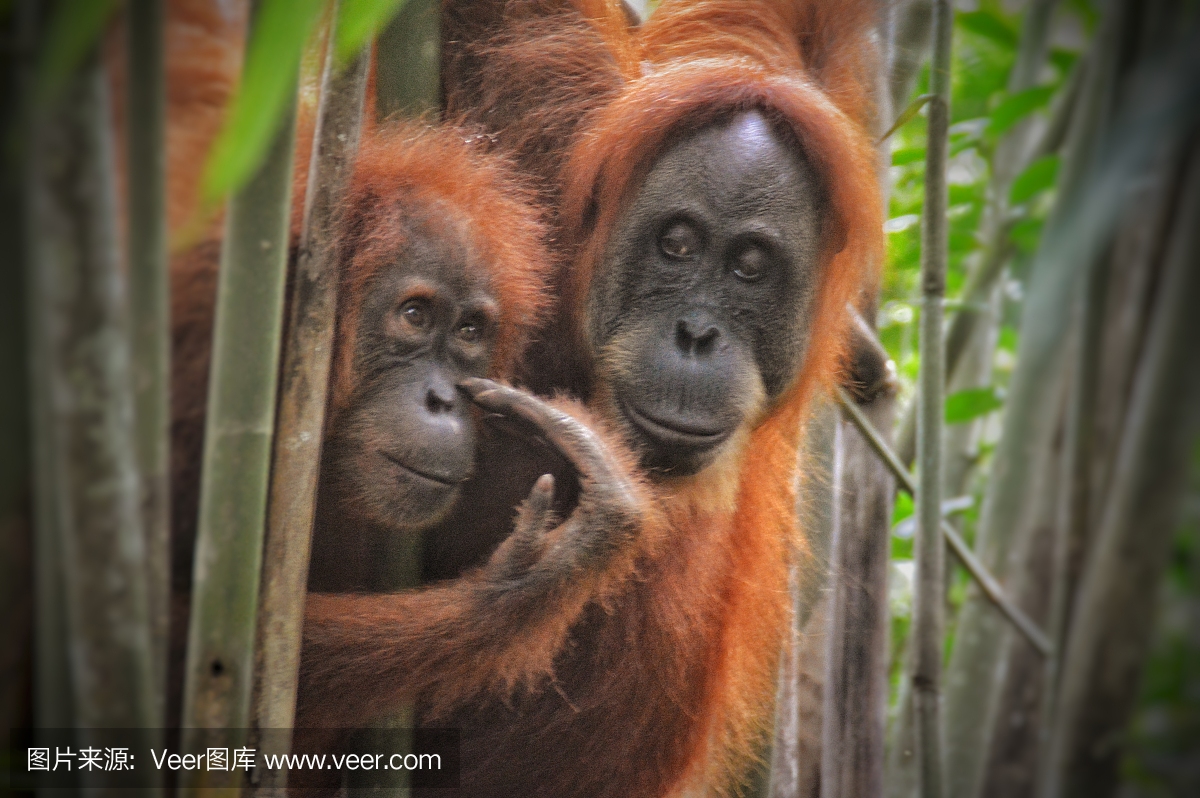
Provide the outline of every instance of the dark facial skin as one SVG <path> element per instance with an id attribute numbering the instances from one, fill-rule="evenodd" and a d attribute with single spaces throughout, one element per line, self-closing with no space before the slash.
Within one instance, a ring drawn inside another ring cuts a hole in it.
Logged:
<path id="1" fill-rule="evenodd" d="M 805 357 L 820 249 L 822 197 L 816 175 L 793 143 L 776 132 L 760 113 L 747 112 L 703 129 L 672 145 L 652 167 L 637 195 L 615 227 L 604 267 L 589 298 L 588 330 L 602 380 L 646 466 L 673 475 L 694 474 L 713 462 L 736 431 L 790 384 Z"/>
<path id="2" fill-rule="evenodd" d="M 322 490 L 346 498 L 337 512 L 349 513 L 394 531 L 419 531 L 441 520 L 460 495 L 461 486 L 474 472 L 476 438 L 469 402 L 455 387 L 463 378 L 486 376 L 494 345 L 498 306 L 470 249 L 446 230 L 423 227 L 413 232 L 403 253 L 366 288 L 353 352 L 358 382 L 348 408 L 333 419 L 322 461 Z"/>

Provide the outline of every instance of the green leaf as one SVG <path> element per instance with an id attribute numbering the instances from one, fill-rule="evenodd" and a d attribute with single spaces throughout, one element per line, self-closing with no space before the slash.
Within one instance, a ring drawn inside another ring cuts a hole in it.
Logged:
<path id="1" fill-rule="evenodd" d="M 1080 58 L 1079 52 L 1063 48 L 1053 48 L 1050 53 L 1049 58 L 1051 63 L 1060 74 L 1063 78 L 1070 73 Z"/>
<path id="2" fill-rule="evenodd" d="M 987 131 L 991 136 L 998 137 L 1035 111 L 1047 105 L 1057 89 L 1057 85 L 1045 85 L 1033 87 L 1007 96 L 992 111 Z"/>
<path id="3" fill-rule="evenodd" d="M 341 0 L 337 23 L 335 52 L 338 63 L 343 64 L 355 55 L 387 25 L 404 4 L 404 0 Z"/>
<path id="4" fill-rule="evenodd" d="M 960 424 L 988 414 L 1003 406 L 1004 400 L 1002 393 L 995 387 L 986 387 L 977 389 L 970 389 L 957 392 L 947 397 L 945 403 L 945 423 L 949 425 Z"/>
<path id="5" fill-rule="evenodd" d="M 37 62 L 36 95 L 38 103 L 50 104 L 64 87 L 70 77 L 97 44 L 109 18 L 118 5 L 114 0 L 63 0 L 56 5 L 47 26 L 46 38 Z"/>
<path id="6" fill-rule="evenodd" d="M 913 163 L 924 162 L 926 155 L 926 147 L 912 147 L 902 149 L 894 150 L 892 154 L 892 166 L 898 166 L 907 165 Z"/>
<path id="7" fill-rule="evenodd" d="M 1035 160 L 1014 180 L 1010 190 L 1010 203 L 1014 205 L 1025 203 L 1041 192 L 1054 186 L 1059 170 L 1060 160 L 1057 155 L 1051 154 Z"/>
<path id="8" fill-rule="evenodd" d="M 907 518 L 913 515 L 914 509 L 914 503 L 911 495 L 904 491 L 898 491 L 895 498 L 892 520 L 891 525 L 893 528 Z"/>
<path id="9" fill-rule="evenodd" d="M 970 12 L 959 12 L 956 16 L 956 20 L 960 27 L 974 34 L 988 39 L 1006 48 L 1015 50 L 1019 40 L 1019 33 L 1016 27 L 1001 15 L 990 10 L 981 10 Z"/>
<path id="10" fill-rule="evenodd" d="M 925 94 L 916 98 L 897 118 L 893 124 L 879 139 L 877 143 L 881 143 L 885 141 L 908 122 L 917 116 L 920 111 L 929 101 L 933 99 L 933 95 Z"/>
<path id="11" fill-rule="evenodd" d="M 1037 250 L 1045 220 L 1037 218 L 1027 218 L 1015 223 L 1009 235 L 1011 239 L 1024 254 L 1031 254 Z"/>
<path id="12" fill-rule="evenodd" d="M 1077 14 L 1083 22 L 1087 31 L 1089 32 L 1093 31 L 1099 20 L 1099 13 L 1096 9 L 1094 4 L 1088 0 L 1069 0 L 1066 4 L 1069 9 Z"/>
<path id="13" fill-rule="evenodd" d="M 997 347 L 1014 355 L 1017 351 L 1018 339 L 1017 329 L 1010 325 L 1005 325 L 1001 327 L 998 338 Z"/>
<path id="14" fill-rule="evenodd" d="M 209 155 L 203 182 L 203 196 L 206 202 L 212 204 L 241 187 L 259 167 L 277 130 L 293 89 L 302 54 L 309 36 L 322 11 L 323 0 L 262 0 L 251 28 L 241 83 L 234 98 L 228 118 Z"/>

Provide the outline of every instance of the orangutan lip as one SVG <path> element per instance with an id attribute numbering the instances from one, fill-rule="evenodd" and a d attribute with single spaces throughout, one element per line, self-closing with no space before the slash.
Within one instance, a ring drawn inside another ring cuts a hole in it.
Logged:
<path id="1" fill-rule="evenodd" d="M 463 479 L 454 479 L 441 475 L 436 475 L 418 470 L 407 464 L 401 461 L 396 457 L 386 452 L 380 451 L 385 459 L 402 469 L 422 479 L 449 487 L 454 487 L 464 481 Z"/>
<path id="2" fill-rule="evenodd" d="M 730 429 L 713 431 L 697 427 L 680 425 L 676 423 L 667 423 L 651 417 L 639 411 L 629 404 L 621 402 L 622 409 L 627 417 L 644 432 L 656 439 L 672 445 L 678 445 L 696 448 L 711 448 L 723 442 L 730 435 Z"/>

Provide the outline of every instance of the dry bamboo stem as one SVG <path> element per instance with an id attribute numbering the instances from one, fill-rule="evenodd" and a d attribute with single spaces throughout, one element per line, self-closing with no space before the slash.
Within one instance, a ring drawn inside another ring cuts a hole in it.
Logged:
<path id="1" fill-rule="evenodd" d="M 336 243 L 343 216 L 342 200 L 358 147 L 370 53 L 369 48 L 338 72 L 334 63 L 335 32 L 331 32 L 325 62 L 305 202 L 303 229 L 295 271 L 295 291 L 284 350 L 263 568 L 254 721 L 259 730 L 291 729 L 294 719 L 306 587 L 337 302 L 338 280 Z M 286 787 L 286 771 L 265 772 L 259 786 L 265 789 Z M 287 753 L 286 739 L 275 742 L 274 751 Z"/>

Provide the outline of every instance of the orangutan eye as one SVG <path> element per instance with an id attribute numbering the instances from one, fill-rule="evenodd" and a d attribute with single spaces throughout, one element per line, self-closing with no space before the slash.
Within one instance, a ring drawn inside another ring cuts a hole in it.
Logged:
<path id="1" fill-rule="evenodd" d="M 768 256 L 763 250 L 757 247 L 749 247 L 736 256 L 733 267 L 733 273 L 739 279 L 745 282 L 755 282 L 761 279 L 768 272 L 770 265 Z"/>
<path id="2" fill-rule="evenodd" d="M 406 302 L 399 308 L 399 316 L 411 327 L 418 330 L 427 330 L 431 323 L 431 314 L 425 301 L 413 299 Z"/>
<path id="3" fill-rule="evenodd" d="M 660 236 L 658 244 L 660 249 L 664 255 L 673 260 L 690 260 L 696 257 L 700 248 L 700 242 L 698 233 L 692 226 L 684 222 L 674 222 L 668 226 Z"/>
<path id="4" fill-rule="evenodd" d="M 466 343 L 475 343 L 481 340 L 483 336 L 483 329 L 482 325 L 476 322 L 465 322 L 457 329 L 457 337 L 462 341 Z"/>

